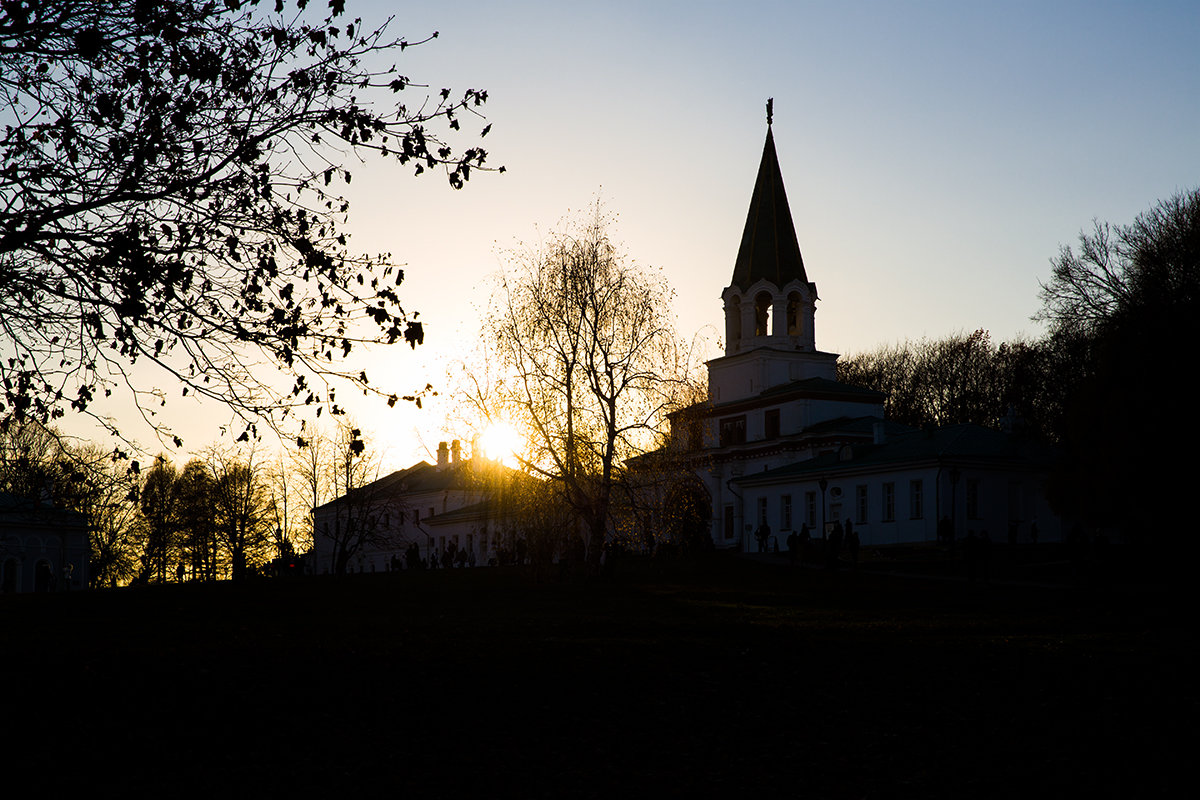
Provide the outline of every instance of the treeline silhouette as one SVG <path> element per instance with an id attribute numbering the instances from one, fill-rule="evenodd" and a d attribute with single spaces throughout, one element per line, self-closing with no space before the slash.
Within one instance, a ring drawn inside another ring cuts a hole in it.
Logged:
<path id="1" fill-rule="evenodd" d="M 94 588 L 143 583 L 237 580 L 296 568 L 298 555 L 310 549 L 312 541 L 312 507 L 345 492 L 346 475 L 365 482 L 375 477 L 366 470 L 374 457 L 363 449 L 358 429 L 347 426 L 332 436 L 313 436 L 305 448 L 266 455 L 262 448 L 213 446 L 179 465 L 161 454 L 148 466 L 126 460 L 93 443 L 79 444 L 39 422 L 10 416 L 0 421 L 0 492 L 82 515 L 88 528 L 90 586 Z M 347 470 L 339 459 L 352 461 L 353 470 Z"/>
<path id="2" fill-rule="evenodd" d="M 1050 483 L 1051 502 L 1080 525 L 1113 533 L 1126 541 L 1148 546 L 1196 547 L 1186 534 L 1189 471 L 1184 463 L 1198 444 L 1186 368 L 1195 322 L 1200 316 L 1200 190 L 1192 189 L 1163 200 L 1125 226 L 1098 222 L 1052 260 L 1051 278 L 1041 286 L 1042 309 L 1035 318 L 1048 323 L 1043 337 L 995 344 L 984 330 L 885 346 L 840 360 L 839 379 L 889 393 L 885 411 L 891 419 L 917 426 L 971 423 L 997 427 L 1012 419 L 1020 431 L 1060 445 L 1062 455 Z"/>

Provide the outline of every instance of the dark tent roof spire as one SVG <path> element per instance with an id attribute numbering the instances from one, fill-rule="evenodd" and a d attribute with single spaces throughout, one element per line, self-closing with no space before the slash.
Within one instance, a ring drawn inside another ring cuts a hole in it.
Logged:
<path id="1" fill-rule="evenodd" d="M 772 134 L 773 98 L 767 101 L 768 131 L 746 223 L 734 270 L 732 285 L 744 291 L 761 279 L 766 279 L 779 288 L 797 279 L 804 283 L 808 283 L 798 242 L 785 191 Z"/>

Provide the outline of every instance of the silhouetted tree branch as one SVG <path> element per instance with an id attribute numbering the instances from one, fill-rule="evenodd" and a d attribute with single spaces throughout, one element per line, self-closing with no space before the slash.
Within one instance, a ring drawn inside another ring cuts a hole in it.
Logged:
<path id="1" fill-rule="evenodd" d="M 487 93 L 470 89 L 454 98 L 447 89 L 428 97 L 404 75 L 367 65 L 414 44 L 342 17 L 343 1 L 334 0 L 325 19 L 256 0 L 194 3 L 189 0 L 5 0 L 0 6 L 0 237 L 0 412 L 47 423 L 72 410 L 95 415 L 94 400 L 113 393 L 130 393 L 151 425 L 165 394 L 133 377 L 131 366 L 152 361 L 182 392 L 226 402 L 251 429 L 258 419 L 275 420 L 297 406 L 333 402 L 326 379 L 343 378 L 371 390 L 367 375 L 337 365 L 359 342 L 422 342 L 421 323 L 403 308 L 396 290 L 404 274 L 382 257 L 354 257 L 341 230 L 348 204 L 330 191 L 334 181 L 351 181 L 349 161 L 374 155 L 394 159 L 418 172 L 441 166 L 456 189 L 485 164 L 486 152 L 475 146 L 456 153 L 430 125 L 455 130 L 486 101 Z M 281 390 L 261 370 L 264 361 L 291 375 Z M 396 101 L 416 88 L 422 98 L 412 107 Z"/>
<path id="2" fill-rule="evenodd" d="M 988 332 L 981 329 L 968 334 L 959 332 L 940 339 L 924 339 L 889 345 L 838 360 L 838 380 L 888 393 L 884 414 L 890 419 L 917 427 L 969 423 L 998 428 L 1009 411 L 1015 412 L 1032 430 L 1046 438 L 1055 438 L 1062 400 L 1057 396 L 1054 353 L 1043 343 L 1020 340 L 994 344 Z"/>
<path id="3" fill-rule="evenodd" d="M 1130 539 L 1148 542 L 1187 523 L 1191 473 L 1181 465 L 1200 443 L 1190 419 L 1195 407 L 1184 383 L 1174 379 L 1187 360 L 1179 354 L 1192 337 L 1200 310 L 1200 190 L 1193 189 L 1163 200 L 1125 226 L 1096 223 L 1091 233 L 1081 232 L 1077 250 L 1065 246 L 1052 264 L 1051 278 L 1042 287 L 1043 309 L 1039 316 L 1050 323 L 1048 344 L 1067 368 L 1061 374 L 1063 401 L 1062 427 L 1066 458 L 1055 485 L 1056 499 L 1061 509 L 1099 528 L 1118 530 Z M 1170 540 L 1188 553 L 1195 553 L 1192 537 L 1183 534 Z M 1180 552 L 1177 564 L 1191 564 L 1191 559 Z"/>

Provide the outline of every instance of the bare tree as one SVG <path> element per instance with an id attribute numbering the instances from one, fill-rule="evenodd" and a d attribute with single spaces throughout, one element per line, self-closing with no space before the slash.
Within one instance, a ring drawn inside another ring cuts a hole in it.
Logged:
<path id="1" fill-rule="evenodd" d="M 192 459 L 186 464 L 175 482 L 177 523 L 179 531 L 181 556 L 190 579 L 206 581 L 215 580 L 226 572 L 228 565 L 217 540 L 216 521 L 214 514 L 214 501 L 215 481 L 214 474 L 207 463 L 199 459 Z"/>
<path id="2" fill-rule="evenodd" d="M 282 450 L 268 462 L 264 470 L 273 518 L 273 537 L 279 560 L 290 559 L 310 548 L 309 525 L 301 508 L 304 504 L 305 493 L 300 486 L 299 476 L 291 468 L 291 460 Z"/>
<path id="3" fill-rule="evenodd" d="M 1009 411 L 1014 411 L 1047 438 L 1053 438 L 1055 400 L 1052 389 L 1054 377 L 1051 354 L 1044 343 L 1021 340 L 995 344 L 986 330 L 980 329 L 970 333 L 959 332 L 939 339 L 924 339 L 889 345 L 838 360 L 838 380 L 886 393 L 885 414 L 890 419 L 917 427 L 970 423 L 998 428 Z"/>
<path id="4" fill-rule="evenodd" d="M 1052 262 L 1051 278 L 1042 285 L 1043 308 L 1039 317 L 1049 323 L 1048 351 L 1062 369 L 1057 371 L 1065 455 L 1054 489 L 1055 499 L 1062 510 L 1100 528 L 1117 529 L 1132 541 L 1162 541 L 1173 532 L 1186 530 L 1190 516 L 1191 472 L 1179 465 L 1200 443 L 1193 426 L 1184 423 L 1193 413 L 1190 392 L 1170 380 L 1178 371 L 1200 314 L 1200 189 L 1190 189 L 1158 202 L 1126 225 L 1096 223 L 1091 232 L 1081 232 L 1077 249 L 1066 246 Z M 1173 565 L 1189 566 L 1197 549 L 1190 535 L 1171 536 Z"/>
<path id="5" fill-rule="evenodd" d="M 320 513 L 314 508 L 314 541 L 320 540 L 318 549 L 331 553 L 330 570 L 336 574 L 343 574 L 349 569 L 355 557 L 371 549 L 385 549 L 395 545 L 390 516 L 402 510 L 395 495 L 377 483 L 380 467 L 378 454 L 369 448 L 361 431 L 351 419 L 340 422 L 334 436 L 321 446 L 330 459 L 328 475 L 330 492 L 335 499 L 321 507 Z"/>
<path id="6" fill-rule="evenodd" d="M 316 531 L 314 525 L 313 510 L 332 499 L 332 443 L 320 428 L 313 428 L 308 435 L 297 440 L 297 447 L 288 449 L 289 471 L 294 477 L 299 495 L 302 499 L 301 522 L 301 536 L 306 539 L 309 549 L 315 545 Z"/>
<path id="7" fill-rule="evenodd" d="M 143 571 L 146 545 L 146 529 L 136 497 L 138 492 L 139 477 L 115 461 L 112 453 L 93 444 L 75 448 L 69 457 L 61 462 L 65 480 L 59 486 L 59 501 L 63 506 L 86 516 L 89 535 L 89 558 L 88 573 L 91 588 L 112 587 L 129 583 Z"/>
<path id="8" fill-rule="evenodd" d="M 529 473 L 547 480 L 574 516 L 572 536 L 582 538 L 589 572 L 598 572 L 609 524 L 614 488 L 621 479 L 625 460 L 656 446 L 666 425 L 666 413 L 679 404 L 681 378 L 686 372 L 686 352 L 676 338 L 670 314 L 670 292 L 661 277 L 630 262 L 611 242 L 606 229 L 609 221 L 597 202 L 589 217 L 554 235 L 541 247 L 516 254 L 502 275 L 482 332 L 504 369 L 489 386 L 477 386 L 469 399 L 487 414 L 506 417 L 527 434 L 529 449 L 521 458 Z"/>
<path id="9" fill-rule="evenodd" d="M 212 506 L 217 540 L 228 556 L 230 575 L 234 581 L 244 580 L 253 570 L 269 561 L 274 555 L 272 545 L 272 512 L 267 487 L 253 448 L 244 453 L 216 448 L 210 448 L 207 459 L 212 479 Z"/>
<path id="10" fill-rule="evenodd" d="M 141 476 L 114 461 L 113 452 L 94 445 L 72 445 L 55 430 L 28 419 L 0 426 L 0 491 L 33 501 L 82 514 L 87 520 L 90 585 L 94 587 L 126 584 L 142 571 L 146 546 L 146 527 L 137 500 Z"/>
<path id="11" fill-rule="evenodd" d="M 1200 188 L 1170 196 L 1136 217 L 1131 224 L 1117 225 L 1096 221 L 1091 233 L 1081 232 L 1077 250 L 1065 245 L 1052 262 L 1051 278 L 1041 286 L 1042 309 L 1036 318 L 1049 322 L 1053 333 L 1077 331 L 1097 336 L 1128 318 L 1200 305 Z"/>
<path id="12" fill-rule="evenodd" d="M 59 466 L 67 454 L 59 436 L 54 430 L 32 420 L 18 420 L 8 416 L 0 425 L 0 490 L 24 498 L 39 500 L 53 499 L 58 490 L 61 476 Z"/>
<path id="13" fill-rule="evenodd" d="M 177 470 L 164 455 L 159 455 L 145 475 L 139 493 L 139 501 L 142 518 L 146 531 L 140 580 L 166 582 L 170 564 L 178 559 L 178 523 L 176 482 L 178 478 Z"/>

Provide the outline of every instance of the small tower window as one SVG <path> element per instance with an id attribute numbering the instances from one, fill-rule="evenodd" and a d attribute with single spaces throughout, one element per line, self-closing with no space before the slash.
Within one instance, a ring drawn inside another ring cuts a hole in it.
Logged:
<path id="1" fill-rule="evenodd" d="M 789 336 L 798 336 L 802 334 L 801 327 L 801 298 L 798 292 L 793 292 L 788 296 L 787 307 L 787 332 Z"/>
<path id="2" fill-rule="evenodd" d="M 765 336 L 770 334 L 769 328 L 770 324 L 772 301 L 771 295 L 765 292 L 761 292 L 755 299 L 755 315 L 756 325 L 755 336 Z"/>
<path id="3" fill-rule="evenodd" d="M 764 423 L 764 427 L 765 439 L 770 440 L 779 438 L 780 434 L 780 409 L 770 409 L 765 412 Z"/>

